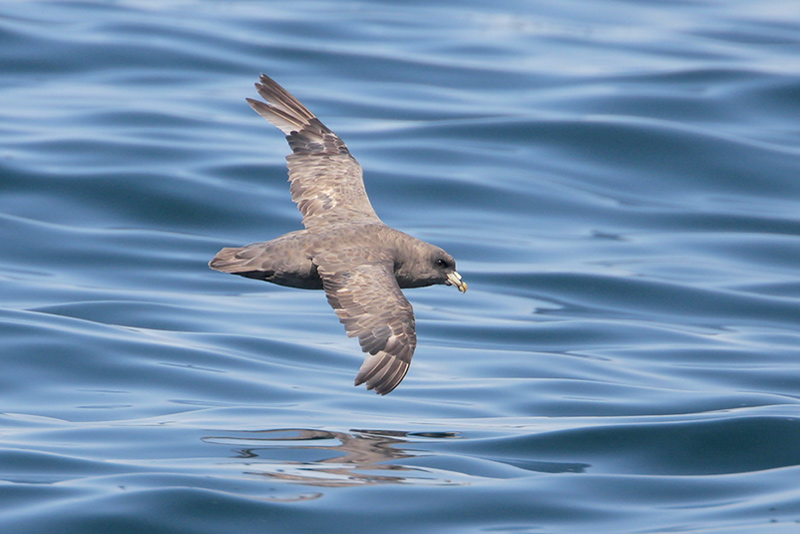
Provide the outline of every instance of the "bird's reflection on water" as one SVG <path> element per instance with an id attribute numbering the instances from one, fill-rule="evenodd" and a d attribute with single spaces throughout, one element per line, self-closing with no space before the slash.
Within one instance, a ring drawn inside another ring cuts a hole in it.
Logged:
<path id="1" fill-rule="evenodd" d="M 422 454 L 413 451 L 414 440 L 447 439 L 459 438 L 455 432 L 433 432 L 415 433 L 380 430 L 353 430 L 346 432 L 310 429 L 290 428 L 258 431 L 239 432 L 228 436 L 209 436 L 202 440 L 207 443 L 233 446 L 234 457 L 240 461 L 245 474 L 258 475 L 280 480 L 321 487 L 336 487 L 360 485 L 396 484 L 463 485 L 466 481 L 458 481 L 443 475 L 452 477 L 453 473 L 438 473 L 434 470 L 397 463 L 398 460 L 410 459 Z"/>

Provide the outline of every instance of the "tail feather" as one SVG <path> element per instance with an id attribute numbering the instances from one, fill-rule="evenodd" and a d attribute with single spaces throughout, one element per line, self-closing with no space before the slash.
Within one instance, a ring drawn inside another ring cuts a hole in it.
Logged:
<path id="1" fill-rule="evenodd" d="M 254 265 L 249 265 L 252 261 L 254 257 L 243 257 L 239 254 L 244 248 L 238 248 L 228 247 L 221 250 L 217 254 L 209 263 L 210 268 L 221 272 L 232 273 L 246 272 L 254 270 Z"/>

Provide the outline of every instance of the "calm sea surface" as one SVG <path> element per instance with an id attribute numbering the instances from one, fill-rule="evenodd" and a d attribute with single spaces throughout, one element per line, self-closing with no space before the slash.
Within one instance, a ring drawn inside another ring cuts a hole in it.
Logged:
<path id="1" fill-rule="evenodd" d="M 4 533 L 522 533 L 796 533 L 800 531 L 800 4 L 796 0 L 663 2 L 626 0 L 285 2 L 100 0 L 0 3 L 0 531 Z M 448 249 L 471 288 L 464 296 L 445 286 L 406 291 L 417 315 L 419 346 L 409 376 L 386 398 L 351 385 L 362 358 L 356 341 L 347 338 L 321 292 L 293 290 L 210 271 L 206 264 L 220 248 L 273 238 L 301 226 L 286 183 L 284 138 L 245 104 L 261 71 L 280 81 L 346 141 L 363 167 L 372 204 L 386 223 Z"/>

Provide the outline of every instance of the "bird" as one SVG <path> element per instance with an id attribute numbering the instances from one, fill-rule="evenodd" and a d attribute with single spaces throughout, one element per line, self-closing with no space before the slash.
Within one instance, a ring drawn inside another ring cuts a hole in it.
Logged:
<path id="1" fill-rule="evenodd" d="M 452 285 L 464 294 L 468 286 L 457 271 L 455 259 L 442 249 L 388 226 L 381 221 L 369 201 L 362 176 L 362 169 L 344 142 L 291 94 L 271 78 L 262 74 L 254 87 L 263 100 L 245 99 L 256 112 L 284 133 L 291 149 L 287 162 L 291 196 L 302 216 L 303 228 L 268 241 L 221 249 L 209 263 L 210 269 L 294 288 L 322 290 L 349 337 L 357 337 L 365 357 L 354 381 L 355 387 L 365 383 L 367 389 L 384 396 L 394 390 L 407 374 L 417 342 L 413 309 L 401 289 L 430 286 L 436 284 Z"/>

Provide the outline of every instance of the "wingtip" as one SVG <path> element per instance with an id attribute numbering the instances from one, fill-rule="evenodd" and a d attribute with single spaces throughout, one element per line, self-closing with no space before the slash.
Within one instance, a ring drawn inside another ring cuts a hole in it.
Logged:
<path id="1" fill-rule="evenodd" d="M 245 99 L 248 104 L 260 115 L 264 116 L 264 112 L 265 113 L 272 115 L 271 109 L 268 104 L 258 100 L 252 98 L 246 97 Z"/>
<path id="2" fill-rule="evenodd" d="M 367 390 L 373 390 L 380 395 L 385 395 L 393 391 L 402 381 L 406 375 L 409 369 L 409 364 L 399 358 L 391 356 L 385 353 L 377 353 L 381 355 L 378 361 L 370 360 L 371 356 L 378 356 L 374 355 L 368 356 L 364 365 L 358 374 L 354 382 L 355 387 L 365 383 Z"/>
<path id="3" fill-rule="evenodd" d="M 395 390 L 398 384 L 399 386 L 399 382 L 390 387 L 379 384 L 375 384 L 371 385 L 370 384 L 366 384 L 367 391 L 372 391 L 378 395 L 384 396 Z M 364 383 L 363 381 L 359 382 L 358 380 L 355 380 L 353 385 L 357 387 Z"/>
<path id="4" fill-rule="evenodd" d="M 262 73 L 259 78 L 259 82 L 254 84 L 257 92 L 265 101 L 258 100 L 251 98 L 245 98 L 249 105 L 260 115 L 282 131 L 287 135 L 294 131 L 300 131 L 316 118 L 310 111 L 284 88 L 270 77 Z"/>
<path id="5" fill-rule="evenodd" d="M 378 387 L 366 385 L 367 391 L 372 391 L 376 394 L 382 396 L 386 395 L 396 388 L 386 389 L 388 390 L 380 389 L 376 388 Z M 356 380 L 353 385 L 357 387 L 365 382 L 360 382 Z"/>

